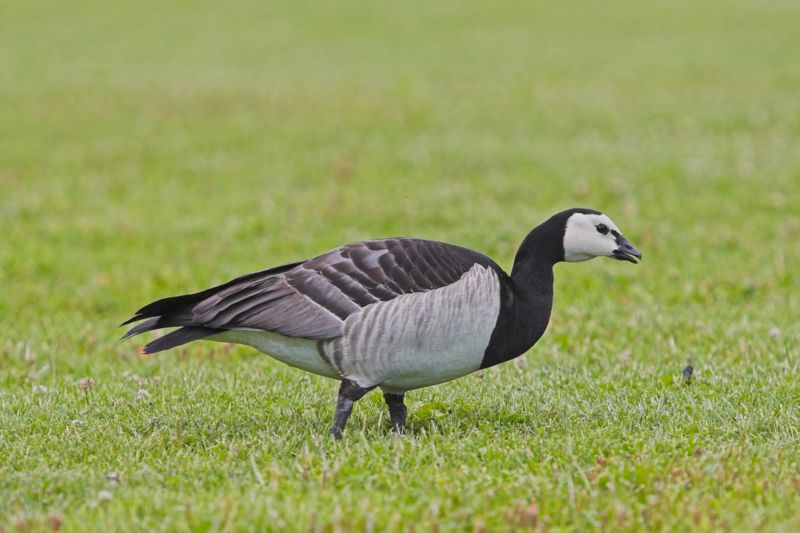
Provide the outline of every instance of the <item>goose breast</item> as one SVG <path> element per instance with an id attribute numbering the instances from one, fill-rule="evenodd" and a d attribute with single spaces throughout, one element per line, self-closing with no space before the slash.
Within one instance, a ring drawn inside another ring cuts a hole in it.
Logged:
<path id="1" fill-rule="evenodd" d="M 380 385 L 386 391 L 399 392 L 444 382 L 467 374 L 479 368 L 498 316 L 500 307 L 500 286 L 497 274 L 492 268 L 476 264 L 456 282 L 436 290 L 402 295 L 392 300 L 369 305 L 361 312 L 347 317 L 341 337 L 321 343 L 321 351 L 328 362 L 341 376 L 355 381 L 362 386 Z"/>

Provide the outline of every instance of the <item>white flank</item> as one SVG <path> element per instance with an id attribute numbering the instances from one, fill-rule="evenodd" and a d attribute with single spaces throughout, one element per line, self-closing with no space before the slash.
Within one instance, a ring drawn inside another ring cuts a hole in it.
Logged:
<path id="1" fill-rule="evenodd" d="M 365 387 L 379 385 L 386 391 L 399 392 L 435 384 L 454 379 L 472 372 L 479 368 L 496 322 L 500 307 L 500 287 L 496 273 L 490 268 L 475 265 L 458 281 L 448 286 L 431 291 L 402 295 L 390 301 L 373 304 L 346 319 L 343 337 L 325 342 L 323 346 L 328 360 L 335 366 L 341 375 Z"/>
<path id="2" fill-rule="evenodd" d="M 242 344 L 250 346 L 287 364 L 319 375 L 339 379 L 338 373 L 327 363 L 321 358 L 317 346 L 318 341 L 300 338 L 292 338 L 271 332 L 256 330 L 232 330 L 207 338 L 209 340 Z"/>

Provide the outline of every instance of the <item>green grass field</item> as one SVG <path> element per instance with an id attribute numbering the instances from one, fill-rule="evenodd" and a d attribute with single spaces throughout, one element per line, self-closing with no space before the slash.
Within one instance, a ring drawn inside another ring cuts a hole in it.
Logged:
<path id="1" fill-rule="evenodd" d="M 795 531 L 800 528 L 800 97 L 800 3 L 785 1 L 614 3 L 490 2 L 377 3 L 61 2 L 0 0 L 0 530 L 252 530 L 499 531 L 532 527 L 550 531 L 620 530 Z M 524 358 L 463 379 L 409 394 L 410 432 L 392 436 L 379 393 L 359 402 L 341 443 L 328 436 L 338 383 L 294 370 L 249 349 L 202 342 L 154 356 L 136 355 L 145 338 L 120 344 L 117 324 L 150 300 L 207 287 L 244 273 L 317 254 L 343 242 L 398 235 L 432 238 L 476 248 L 510 268 L 516 246 L 529 229 L 554 212 L 575 205 L 606 211 L 646 255 L 641 266 L 602 260 L 556 267 L 556 303 L 548 332 Z M 685 384 L 680 371 L 690 362 L 696 368 L 692 384 Z"/>

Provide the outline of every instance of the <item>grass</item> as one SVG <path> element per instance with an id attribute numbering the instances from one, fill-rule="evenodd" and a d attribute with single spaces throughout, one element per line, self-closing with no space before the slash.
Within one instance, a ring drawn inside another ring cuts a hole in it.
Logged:
<path id="1" fill-rule="evenodd" d="M 800 444 L 800 282 L 800 123 L 798 3 L 752 1 L 588 4 L 443 2 L 417 4 L 210 2 L 31 2 L 0 2 L 0 517 L 0 529 L 15 530 L 490 530 L 797 530 Z M 577 205 L 606 211 L 646 255 L 639 267 L 602 260 L 557 267 L 555 309 L 548 333 L 523 359 L 453 382 L 409 394 L 410 432 L 392 437 L 379 394 L 359 402 L 341 444 L 327 436 L 337 383 L 296 371 L 248 349 L 202 343 L 148 358 L 136 355 L 137 342 L 120 343 L 118 324 L 142 304 L 368 237 L 407 235 L 445 240 L 481 250 L 509 268 L 517 244 L 528 230 L 556 210 Z M 696 368 L 691 385 L 680 374 L 688 362 Z"/>

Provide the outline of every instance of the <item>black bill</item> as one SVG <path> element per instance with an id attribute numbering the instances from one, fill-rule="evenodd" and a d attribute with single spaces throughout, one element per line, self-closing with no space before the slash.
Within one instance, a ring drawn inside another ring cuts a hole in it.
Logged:
<path id="1" fill-rule="evenodd" d="M 642 258 L 641 252 L 639 251 L 623 237 L 620 235 L 617 239 L 617 249 L 613 251 L 613 256 L 617 259 L 631 262 L 635 264 L 639 262 Z"/>

